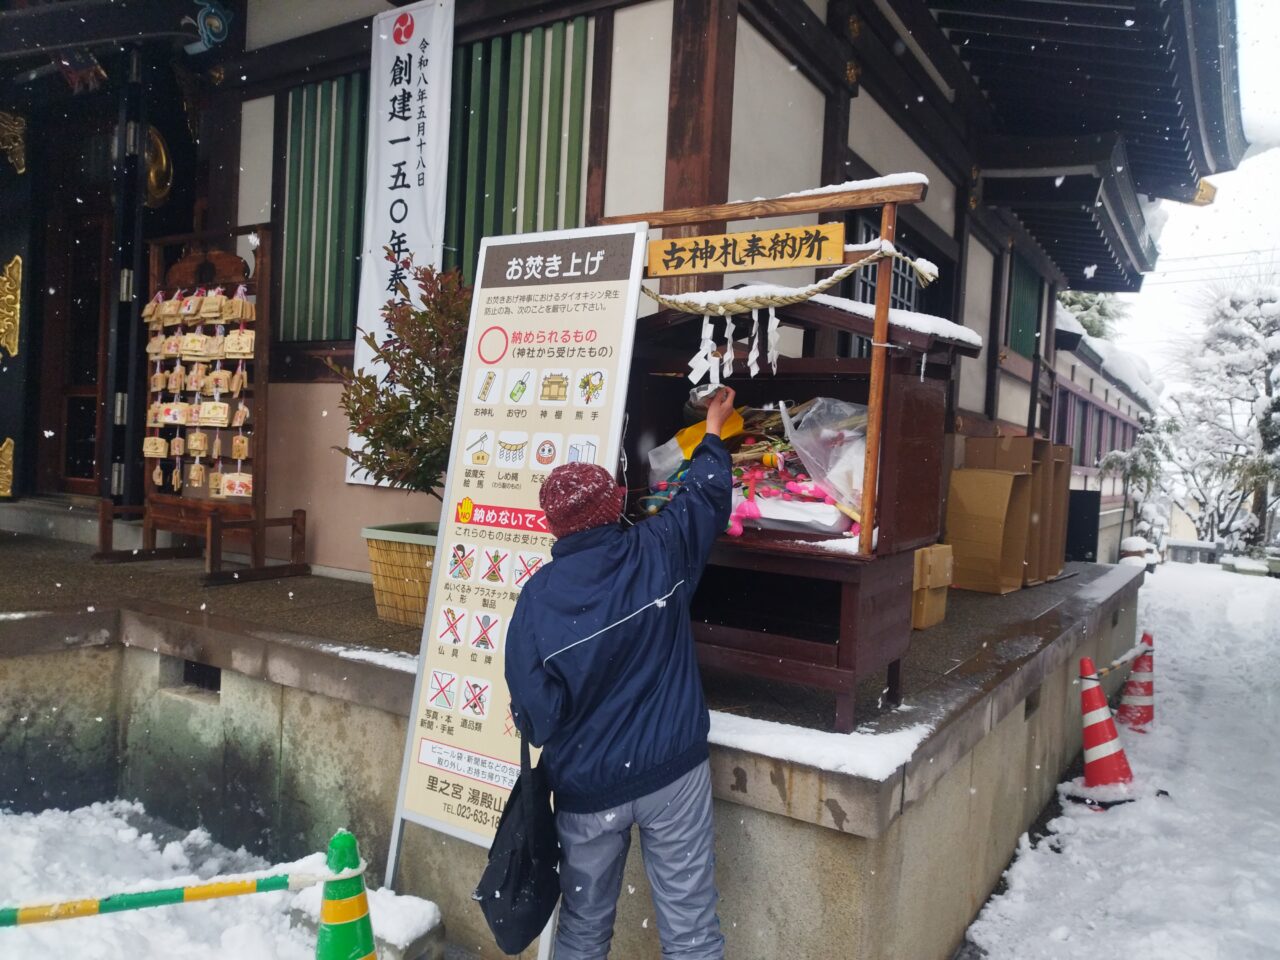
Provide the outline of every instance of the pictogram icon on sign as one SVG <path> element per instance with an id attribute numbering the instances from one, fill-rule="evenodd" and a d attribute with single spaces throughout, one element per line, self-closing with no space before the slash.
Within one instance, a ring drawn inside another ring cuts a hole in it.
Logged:
<path id="1" fill-rule="evenodd" d="M 447 606 L 442 607 L 438 637 L 438 641 L 455 645 L 466 643 L 467 625 L 467 614 L 464 609 Z"/>
<path id="2" fill-rule="evenodd" d="M 510 554 L 498 548 L 491 550 L 486 550 L 484 554 L 486 568 L 482 580 L 499 585 L 506 585 L 508 578 L 508 561 Z"/>
<path id="3" fill-rule="evenodd" d="M 509 347 L 509 336 L 506 330 L 499 326 L 491 326 L 482 332 L 477 341 L 477 355 L 482 362 L 488 365 L 498 364 L 505 356 Z"/>
<path id="4" fill-rule="evenodd" d="M 528 581 L 542 566 L 545 559 L 543 555 L 535 553 L 517 553 L 516 558 L 516 566 L 514 584 L 517 589 L 521 589 Z"/>
<path id="5" fill-rule="evenodd" d="M 461 713 L 479 719 L 487 718 L 492 685 L 487 681 L 476 678 L 466 677 L 463 682 Z"/>
<path id="6" fill-rule="evenodd" d="M 511 705 L 508 703 L 506 714 L 503 726 L 503 732 L 505 736 L 514 737 L 518 737 L 518 731 L 515 722 Z"/>
<path id="7" fill-rule="evenodd" d="M 492 651 L 497 650 L 499 642 L 500 617 L 495 614 L 475 614 L 473 637 L 471 645 L 474 649 Z"/>
<path id="8" fill-rule="evenodd" d="M 455 580 L 470 580 L 475 560 L 475 548 L 459 543 L 452 546 L 449 562 L 449 578 Z"/>
<path id="9" fill-rule="evenodd" d="M 431 706 L 441 709 L 448 710 L 454 709 L 458 689 L 456 685 L 457 675 L 446 671 L 432 670 L 429 683 L 428 700 Z"/>

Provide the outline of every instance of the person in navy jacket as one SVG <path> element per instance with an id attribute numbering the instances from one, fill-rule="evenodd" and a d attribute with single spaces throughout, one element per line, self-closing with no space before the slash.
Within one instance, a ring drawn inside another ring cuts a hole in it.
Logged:
<path id="1" fill-rule="evenodd" d="M 552 470 L 540 492 L 540 503 L 556 540 L 551 559 L 524 587 L 508 628 L 505 673 L 517 727 L 541 752 L 554 794 L 562 858 L 560 874 L 563 898 L 556 942 L 556 960 L 592 960 L 607 957 L 633 824 L 637 824 L 665 957 L 721 959 L 725 947 L 716 910 L 712 810 L 707 738 L 709 725 L 690 624 L 690 602 L 716 537 L 725 529 L 731 512 L 731 460 L 718 434 L 733 408 L 734 391 L 722 387 L 709 405 L 706 437 L 695 451 L 681 488 L 659 514 L 625 530 L 618 524 L 626 492 L 603 467 L 573 462 Z"/>

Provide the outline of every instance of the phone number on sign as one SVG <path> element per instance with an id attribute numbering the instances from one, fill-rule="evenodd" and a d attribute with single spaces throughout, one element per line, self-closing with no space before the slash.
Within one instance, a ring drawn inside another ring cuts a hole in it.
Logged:
<path id="1" fill-rule="evenodd" d="M 442 805 L 446 814 L 484 826 L 497 826 L 499 815 L 488 810 L 480 809 L 464 804 L 455 804 L 447 803 Z"/>

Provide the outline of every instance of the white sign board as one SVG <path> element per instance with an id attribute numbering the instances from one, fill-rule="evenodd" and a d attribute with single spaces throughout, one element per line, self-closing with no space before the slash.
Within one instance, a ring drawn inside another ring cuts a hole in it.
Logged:
<path id="1" fill-rule="evenodd" d="M 504 678 L 505 650 L 515 640 L 505 632 L 523 585 L 550 559 L 551 537 L 537 497 L 542 483 L 555 466 L 573 461 L 594 462 L 614 471 L 618 463 L 647 232 L 645 223 L 483 239 L 481 248 L 451 453 L 399 791 L 390 862 L 393 877 L 403 819 L 488 847 L 519 770 L 519 739 Z"/>
<path id="2" fill-rule="evenodd" d="M 396 284 L 411 281 L 403 265 L 387 260 L 387 247 L 401 260 L 413 254 L 416 266 L 441 266 L 445 217 L 453 40 L 454 0 L 426 0 L 373 17 L 370 68 L 366 185 L 354 368 L 378 370 L 362 334 L 372 332 L 379 341 L 387 333 L 381 310 L 389 299 L 396 298 Z M 351 461 L 346 459 L 347 481 L 372 484 L 373 480 Z M 364 441 L 352 434 L 348 445 L 359 450 Z"/>

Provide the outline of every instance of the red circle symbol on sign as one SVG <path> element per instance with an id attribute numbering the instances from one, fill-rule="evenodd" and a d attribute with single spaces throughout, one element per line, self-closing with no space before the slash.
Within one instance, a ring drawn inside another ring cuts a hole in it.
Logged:
<path id="1" fill-rule="evenodd" d="M 507 332 L 501 326 L 491 326 L 481 333 L 477 343 L 477 352 L 480 359 L 483 363 L 490 365 L 498 363 L 504 358 L 509 346 L 509 338 Z"/>
<path id="2" fill-rule="evenodd" d="M 407 43 L 411 38 L 414 32 L 414 20 L 411 14 L 406 12 L 398 16 L 394 24 L 392 36 L 395 43 L 401 45 Z"/>

